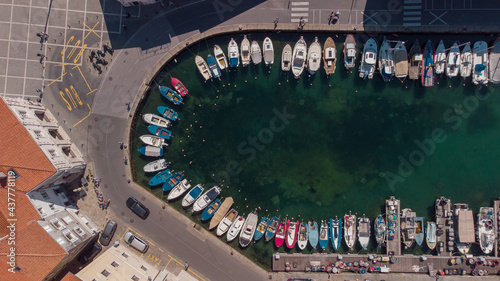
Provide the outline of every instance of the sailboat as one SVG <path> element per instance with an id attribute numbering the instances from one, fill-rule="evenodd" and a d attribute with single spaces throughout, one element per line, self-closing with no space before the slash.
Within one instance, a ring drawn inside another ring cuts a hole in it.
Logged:
<path id="1" fill-rule="evenodd" d="M 436 223 L 434 222 L 429 221 L 427 222 L 426 233 L 426 243 L 428 247 L 430 250 L 434 250 L 435 249 L 437 240 L 436 235 Z"/>
<path id="2" fill-rule="evenodd" d="M 389 82 L 392 78 L 394 74 L 394 51 L 391 47 L 388 41 L 384 38 L 384 39 L 380 48 L 379 52 L 378 61 L 378 65 L 379 71 L 382 77 L 384 82 Z"/>
<path id="3" fill-rule="evenodd" d="M 481 84 L 485 86 L 488 82 L 488 50 L 487 52 L 488 46 L 485 41 L 478 41 L 474 43 L 472 53 L 473 51 L 473 57 L 472 80 L 475 85 Z"/>
<path id="4" fill-rule="evenodd" d="M 293 50 L 292 59 L 292 72 L 295 78 L 295 79 L 299 79 L 304 69 L 306 61 L 307 50 L 307 46 L 305 41 L 302 35 L 295 45 Z"/>
<path id="5" fill-rule="evenodd" d="M 208 65 L 202 57 L 198 55 L 196 55 L 195 58 L 195 62 L 198 69 L 200 73 L 206 81 L 212 78 L 212 75 L 208 67 Z"/>
<path id="6" fill-rule="evenodd" d="M 281 63 L 281 67 L 282 71 L 290 71 L 291 66 L 292 54 L 292 49 L 290 45 L 291 44 L 286 44 L 283 50 L 282 54 Z"/>
<path id="7" fill-rule="evenodd" d="M 330 219 L 330 231 L 331 231 L 330 235 L 332 242 L 333 247 L 335 251 L 338 251 L 341 244 L 342 234 L 342 219 L 339 219 L 336 215 L 335 219 Z"/>
<path id="8" fill-rule="evenodd" d="M 350 210 L 349 215 L 345 214 L 344 219 L 344 240 L 349 249 L 352 250 L 355 244 L 356 240 L 356 216 L 352 214 Z"/>
<path id="9" fill-rule="evenodd" d="M 496 242 L 495 235 L 494 222 L 495 224 L 494 208 L 490 207 L 481 207 L 478 214 L 477 227 L 477 239 L 478 237 L 480 247 L 484 254 L 489 255 L 492 251 Z"/>
<path id="10" fill-rule="evenodd" d="M 397 78 L 401 81 L 404 81 L 408 75 L 408 55 L 404 42 L 400 41 L 398 41 L 394 49 L 395 74 L 396 78 Z"/>
<path id="11" fill-rule="evenodd" d="M 252 62 L 256 65 L 262 62 L 262 54 L 261 49 L 257 41 L 253 40 L 255 41 L 252 41 L 250 49 L 251 49 L 251 56 Z"/>
<path id="12" fill-rule="evenodd" d="M 329 227 L 327 221 L 323 221 L 322 219 L 321 223 L 319 239 L 319 244 L 323 251 L 325 251 L 328 246 L 329 236 Z"/>
<path id="13" fill-rule="evenodd" d="M 318 230 L 318 226 L 317 222 L 313 221 L 309 221 L 307 227 L 309 243 L 314 250 L 317 246 L 318 244 L 318 235 L 319 237 Z"/>
<path id="14" fill-rule="evenodd" d="M 382 215 L 380 213 L 376 218 L 374 222 L 375 234 L 375 238 L 377 243 L 379 247 L 385 244 L 386 234 L 387 234 L 386 229 L 386 224 L 384 219 Z"/>
<path id="15" fill-rule="evenodd" d="M 460 56 L 460 62 L 461 60 L 460 69 L 460 76 L 465 79 L 466 78 L 470 76 L 472 71 L 472 55 L 471 48 L 469 43 L 466 43 L 464 47 Z"/>
<path id="16" fill-rule="evenodd" d="M 446 75 L 450 78 L 458 76 L 458 75 L 460 68 L 461 63 L 460 59 L 460 50 L 457 43 L 455 42 L 450 49 L 448 55 L 446 62 Z"/>
<path id="17" fill-rule="evenodd" d="M 416 217 L 415 220 L 416 225 L 415 232 L 415 241 L 419 247 L 420 246 L 421 246 L 423 242 L 424 238 L 424 227 L 423 222 L 424 224 L 423 217 Z"/>
<path id="18" fill-rule="evenodd" d="M 351 68 L 355 67 L 356 51 L 356 42 L 354 37 L 352 34 L 348 34 L 346 38 L 344 44 L 343 52 L 344 56 L 344 65 L 347 71 Z"/>
<path id="19" fill-rule="evenodd" d="M 366 42 L 366 43 L 364 47 L 362 59 L 361 64 L 359 68 L 359 77 L 364 79 L 369 78 L 367 79 L 372 79 L 375 71 L 375 67 L 377 59 L 377 52 L 378 48 L 375 39 L 371 38 Z"/>
<path id="20" fill-rule="evenodd" d="M 435 74 L 443 74 L 445 70 L 446 56 L 446 52 L 444 44 L 442 40 L 441 40 L 437 47 L 435 51 L 434 64 L 435 70 Z"/>
<path id="21" fill-rule="evenodd" d="M 416 40 L 409 52 L 410 60 L 409 73 L 408 75 L 410 80 L 418 80 L 420 75 L 421 71 L 423 56 L 419 42 Z"/>
<path id="22" fill-rule="evenodd" d="M 221 71 L 226 69 L 228 65 L 227 62 L 227 60 L 225 54 L 220 46 L 216 44 L 214 47 L 214 55 L 216 59 L 218 65 Z"/>
<path id="23" fill-rule="evenodd" d="M 250 62 L 250 43 L 245 34 L 241 44 L 241 62 L 243 67 L 247 66 Z"/>
<path id="24" fill-rule="evenodd" d="M 423 55 L 422 65 L 421 70 L 421 74 L 422 86 L 425 87 L 430 87 L 434 85 L 435 76 L 434 69 L 434 49 L 431 41 L 429 40 L 424 48 Z"/>
<path id="25" fill-rule="evenodd" d="M 489 61 L 490 66 L 489 67 L 490 81 L 494 84 L 499 84 L 500 82 L 500 38 L 498 38 L 495 42 L 492 49 L 491 50 Z"/>
<path id="26" fill-rule="evenodd" d="M 294 248 L 295 245 L 297 241 L 297 236 L 299 228 L 299 222 L 297 221 L 289 221 L 288 224 L 288 229 L 286 239 L 286 246 L 290 249 Z"/>
<path id="27" fill-rule="evenodd" d="M 369 218 L 367 218 L 364 214 L 363 217 L 359 219 L 358 226 L 358 239 L 360 244 L 363 249 L 367 249 L 370 239 L 370 227 L 371 227 Z"/>
<path id="28" fill-rule="evenodd" d="M 268 37 L 267 36 L 264 40 L 263 45 L 264 61 L 266 66 L 271 66 L 274 62 L 274 51 L 273 44 L 270 38 Z"/>
<path id="29" fill-rule="evenodd" d="M 238 45 L 234 39 L 232 37 L 228 45 L 228 47 L 229 65 L 233 68 L 237 68 L 239 65 L 239 52 Z"/>
<path id="30" fill-rule="evenodd" d="M 265 233 L 265 241 L 268 242 L 273 238 L 275 234 L 278 227 L 279 222 L 280 224 L 279 218 L 275 217 L 273 217 L 267 227 Z"/>
<path id="31" fill-rule="evenodd" d="M 324 44 L 323 53 L 323 61 L 325 72 L 327 76 L 332 74 L 335 72 L 336 66 L 336 48 L 335 43 L 331 37 L 328 37 L 325 42 Z"/>
<path id="32" fill-rule="evenodd" d="M 315 37 L 315 41 L 311 44 L 308 51 L 308 55 L 307 59 L 308 63 L 307 64 L 309 73 L 311 77 L 314 77 L 316 73 L 320 67 L 321 61 L 321 47 L 319 43 L 318 37 Z"/>
<path id="33" fill-rule="evenodd" d="M 299 226 L 297 242 L 297 244 L 300 250 L 304 250 L 306 248 L 308 240 L 307 230 L 307 226 L 306 223 L 302 222 L 301 222 Z"/>

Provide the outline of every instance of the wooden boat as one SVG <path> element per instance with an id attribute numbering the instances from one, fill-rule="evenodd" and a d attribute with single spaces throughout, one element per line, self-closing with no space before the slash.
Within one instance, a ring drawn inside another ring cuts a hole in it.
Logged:
<path id="1" fill-rule="evenodd" d="M 182 103 L 183 99 L 180 95 L 171 89 L 165 86 L 159 86 L 160 92 L 161 94 L 171 102 L 176 105 L 180 105 Z"/>
<path id="2" fill-rule="evenodd" d="M 488 50 L 487 52 L 488 46 L 485 41 L 478 41 L 474 43 L 472 51 L 473 55 L 472 82 L 476 85 L 480 84 L 485 85 L 488 83 Z"/>
<path id="3" fill-rule="evenodd" d="M 462 203 L 457 203 L 453 205 L 453 216 L 452 214 L 453 222 L 453 228 L 449 231 L 453 230 L 455 235 L 455 246 L 460 253 L 466 256 L 470 250 L 471 243 L 475 243 L 474 228 L 473 213 L 469 208 L 468 204 Z"/>
<path id="4" fill-rule="evenodd" d="M 186 208 L 193 204 L 200 196 L 204 190 L 203 186 L 200 184 L 198 184 L 188 193 L 185 195 L 182 201 L 182 207 L 185 208 Z"/>
<path id="5" fill-rule="evenodd" d="M 311 77 L 314 77 L 316 73 L 319 69 L 321 64 L 321 56 L 322 52 L 321 50 L 321 46 L 319 42 L 318 37 L 315 37 L 315 41 L 311 44 L 308 50 L 308 54 L 307 61 L 308 71 Z"/>
<path id="6" fill-rule="evenodd" d="M 264 40 L 263 45 L 264 61 L 266 66 L 271 66 L 274 62 L 274 51 L 273 44 L 270 38 L 268 37 L 267 36 Z"/>
<path id="7" fill-rule="evenodd" d="M 317 246 L 319 241 L 318 225 L 317 222 L 313 221 L 309 221 L 307 227 L 309 243 L 314 250 Z"/>
<path id="8" fill-rule="evenodd" d="M 348 34 L 345 40 L 344 45 L 343 51 L 344 57 L 344 65 L 346 69 L 347 70 L 348 70 L 355 67 L 356 51 L 356 42 L 353 34 Z"/>
<path id="9" fill-rule="evenodd" d="M 342 234 L 342 220 L 340 219 L 336 216 L 335 219 L 330 219 L 330 235 L 332 242 L 333 247 L 335 251 L 338 251 L 341 244 Z"/>
<path id="10" fill-rule="evenodd" d="M 273 217 L 269 223 L 266 229 L 265 234 L 265 241 L 268 242 L 273 238 L 275 234 L 278 227 L 279 221 L 280 223 L 279 218 L 275 217 Z"/>
<path id="11" fill-rule="evenodd" d="M 172 189 L 168 195 L 167 200 L 174 200 L 180 197 L 181 196 L 191 188 L 191 184 L 189 183 L 187 179 L 184 178 Z"/>
<path id="12" fill-rule="evenodd" d="M 161 147 L 165 145 L 166 146 L 169 144 L 165 143 L 165 139 L 161 137 L 150 135 L 143 135 L 139 137 L 141 141 L 147 145 L 149 145 L 155 147 Z"/>
<path id="13" fill-rule="evenodd" d="M 210 203 L 208 207 L 204 209 L 203 213 L 202 211 L 201 220 L 203 221 L 207 221 L 211 218 L 212 218 L 215 213 L 219 208 L 221 205 L 221 200 L 217 198 L 211 203 Z"/>
<path id="14" fill-rule="evenodd" d="M 478 214 L 477 225 L 477 239 L 478 237 L 480 247 L 484 254 L 488 255 L 492 252 L 496 242 L 495 235 L 495 223 L 494 208 L 490 207 L 481 207 Z"/>
<path id="15" fill-rule="evenodd" d="M 247 66 L 250 62 L 250 43 L 246 35 L 244 35 L 244 39 L 242 40 L 241 47 L 241 62 L 243 67 Z"/>
<path id="16" fill-rule="evenodd" d="M 380 48 L 379 52 L 378 61 L 378 65 L 379 71 L 382 77 L 384 82 L 389 82 L 392 78 L 394 74 L 395 69 L 394 64 L 394 51 L 391 47 L 388 41 L 387 41 L 384 36 L 384 39 Z M 405 56 L 405 60 L 406 62 L 406 58 Z"/>
<path id="17" fill-rule="evenodd" d="M 228 212 L 228 211 L 231 207 L 233 205 L 234 201 L 232 197 L 227 197 L 222 203 L 220 207 L 215 213 L 211 221 L 210 220 L 209 230 L 213 229 L 214 228 L 218 225 Z"/>
<path id="18" fill-rule="evenodd" d="M 363 249 L 367 249 L 370 239 L 370 233 L 371 235 L 370 226 L 370 220 L 364 214 L 363 217 L 359 219 L 358 226 L 358 240 L 360 244 Z"/>
<path id="19" fill-rule="evenodd" d="M 336 66 L 336 48 L 334 40 L 330 37 L 328 37 L 325 42 L 324 44 L 323 53 L 323 61 L 325 72 L 327 76 L 332 74 L 335 72 Z"/>
<path id="20" fill-rule="evenodd" d="M 238 216 L 238 213 L 233 207 L 222 219 L 218 225 L 217 228 L 217 233 L 216 231 L 217 236 L 221 236 L 225 234 L 229 229 Z"/>
<path id="21" fill-rule="evenodd" d="M 214 55 L 216 59 L 218 65 L 221 71 L 225 70 L 227 67 L 227 60 L 225 54 L 220 46 L 216 44 L 214 47 Z"/>
<path id="22" fill-rule="evenodd" d="M 251 56 L 252 62 L 256 65 L 262 62 L 262 54 L 261 49 L 257 41 L 253 40 L 251 44 L 250 51 L 251 49 Z"/>
<path id="23" fill-rule="evenodd" d="M 489 60 L 489 73 L 490 81 L 494 84 L 499 84 L 500 82 L 500 38 L 498 38 L 493 45 L 490 55 Z"/>
<path id="24" fill-rule="evenodd" d="M 295 78 L 295 79 L 299 79 L 304 69 L 306 61 L 307 50 L 307 46 L 305 41 L 302 35 L 295 45 L 293 50 L 292 57 L 292 72 Z"/>
<path id="25" fill-rule="evenodd" d="M 402 211 L 400 219 L 401 229 L 402 241 L 403 245 L 404 243 L 405 249 L 411 248 L 413 246 L 415 239 L 415 235 L 416 221 L 415 223 L 416 213 L 414 212 L 408 208 L 406 208 L 402 210 Z"/>
<path id="26" fill-rule="evenodd" d="M 148 173 L 160 171 L 166 169 L 170 163 L 171 162 L 168 162 L 164 159 L 160 159 L 151 162 L 147 164 L 143 167 L 144 172 Z"/>
<path id="27" fill-rule="evenodd" d="M 171 174 L 170 170 L 166 170 L 158 173 L 150 179 L 149 184 L 150 186 L 154 186 L 162 184 L 166 181 L 167 181 Z"/>
<path id="28" fill-rule="evenodd" d="M 259 223 L 256 230 L 255 231 L 254 238 L 254 242 L 256 242 L 261 239 L 264 235 L 266 231 L 268 225 L 270 221 L 270 219 L 266 217 L 263 217 Z"/>
<path id="29" fill-rule="evenodd" d="M 427 222 L 426 235 L 426 243 L 428 247 L 430 250 L 434 250 L 436 246 L 437 239 L 436 238 L 436 223 L 434 222 L 429 221 Z"/>
<path id="30" fill-rule="evenodd" d="M 239 50 L 238 45 L 234 39 L 232 37 L 228 45 L 228 47 L 229 65 L 233 68 L 237 68 L 239 65 Z"/>
<path id="31" fill-rule="evenodd" d="M 298 231 L 297 244 L 300 250 L 304 250 L 306 248 L 308 241 L 307 231 L 307 227 L 306 223 L 302 222 L 301 222 L 299 226 Z"/>
<path id="32" fill-rule="evenodd" d="M 420 75 L 423 62 L 423 56 L 419 42 L 416 40 L 409 52 L 410 61 L 409 72 L 409 79 L 414 80 L 418 80 Z"/>
<path id="33" fill-rule="evenodd" d="M 421 76 L 422 86 L 425 87 L 430 87 L 434 85 L 435 76 L 434 69 L 434 49 L 431 41 L 429 40 L 425 46 L 424 49 L 423 53 L 423 57 L 421 71 Z"/>
<path id="34" fill-rule="evenodd" d="M 216 198 L 217 198 L 220 193 L 221 189 L 219 187 L 215 186 L 214 186 L 203 194 L 204 195 L 200 196 L 193 205 L 193 213 L 199 212 L 203 210 Z"/>
<path id="35" fill-rule="evenodd" d="M 446 56 L 446 52 L 444 44 L 442 40 L 441 40 L 436 49 L 435 52 L 434 60 L 435 74 L 443 74 L 445 70 Z"/>
<path id="36" fill-rule="evenodd" d="M 159 157 L 163 156 L 163 149 L 158 147 L 149 146 L 145 146 L 138 149 L 138 152 L 142 154 L 143 155 L 153 157 Z"/>
<path id="37" fill-rule="evenodd" d="M 206 81 L 212 78 L 212 75 L 208 67 L 208 65 L 202 57 L 198 55 L 196 55 L 195 58 L 195 62 L 198 69 L 200 73 Z"/>
<path id="38" fill-rule="evenodd" d="M 183 172 L 178 172 L 174 174 L 163 184 L 162 189 L 164 192 L 169 191 L 173 189 L 176 185 L 180 183 L 180 182 L 184 177 L 184 176 Z"/>
<path id="39" fill-rule="evenodd" d="M 248 246 L 252 240 L 253 239 L 256 228 L 258 221 L 258 217 L 255 210 L 253 212 L 249 214 L 244 224 L 239 237 L 239 242 L 240 246 L 244 248 Z"/>
<path id="40" fill-rule="evenodd" d="M 279 249 L 285 240 L 286 235 L 287 231 L 287 225 L 285 221 L 281 221 L 283 222 L 280 222 L 277 228 L 275 236 L 275 246 Z"/>
<path id="41" fill-rule="evenodd" d="M 187 89 L 182 82 L 178 79 L 174 77 L 171 77 L 171 83 L 175 90 L 183 97 L 188 94 L 188 90 Z"/>
<path id="42" fill-rule="evenodd" d="M 292 49 L 290 45 L 288 44 L 286 44 L 283 50 L 282 54 L 281 63 L 281 67 L 282 71 L 290 71 L 291 65 L 292 53 Z"/>
<path id="43" fill-rule="evenodd" d="M 394 60 L 395 66 L 394 73 L 396 77 L 397 78 L 401 81 L 404 81 L 408 75 L 408 55 L 407 50 L 404 44 L 404 42 L 400 41 L 398 41 L 394 49 Z"/>
<path id="44" fill-rule="evenodd" d="M 227 242 L 231 242 L 232 241 L 237 237 L 241 230 L 245 221 L 242 216 L 238 216 L 231 225 L 227 234 Z"/>
<path id="45" fill-rule="evenodd" d="M 355 244 L 356 240 L 356 216 L 351 214 L 349 211 L 349 215 L 345 214 L 344 221 L 344 240 L 347 246 L 350 250 L 352 250 Z"/>
<path id="46" fill-rule="evenodd" d="M 166 139 L 170 139 L 172 135 L 172 132 L 169 130 L 163 127 L 150 125 L 149 127 L 148 125 L 148 131 L 156 136 Z"/>
<path id="47" fill-rule="evenodd" d="M 375 220 L 374 223 L 375 235 L 375 239 L 379 247 L 385 244 L 386 234 L 386 224 L 384 219 L 382 215 L 380 213 Z"/>
<path id="48" fill-rule="evenodd" d="M 220 78 L 221 74 L 221 71 L 214 56 L 213 56 L 209 54 L 207 57 L 207 61 L 208 65 L 213 77 L 216 78 Z"/>
<path id="49" fill-rule="evenodd" d="M 472 71 L 472 64 L 473 66 L 472 59 L 472 55 L 471 48 L 469 43 L 466 43 L 464 47 L 460 56 L 460 62 L 461 60 L 460 69 L 460 75 L 462 78 L 466 78 L 470 76 Z"/>
<path id="50" fill-rule="evenodd" d="M 424 225 L 423 217 L 416 217 L 415 220 L 416 225 L 415 232 L 415 242 L 416 242 L 418 246 L 421 246 L 423 242 L 424 238 Z"/>
<path id="51" fill-rule="evenodd" d="M 150 113 L 147 113 L 142 115 L 142 119 L 147 123 L 151 125 L 159 126 L 160 127 L 167 128 L 170 126 L 171 122 L 168 120 L 164 118 L 154 114 Z"/>
<path id="52" fill-rule="evenodd" d="M 167 107 L 163 106 L 158 106 L 157 109 L 162 116 L 167 119 L 172 121 L 176 121 L 178 118 L 178 113 L 171 109 Z"/>
<path id="53" fill-rule="evenodd" d="M 369 78 L 367 79 L 372 79 L 375 71 L 375 67 L 377 60 L 377 52 L 378 48 L 375 39 L 371 38 L 366 42 L 366 43 L 364 47 L 362 59 L 359 69 L 359 77 L 364 79 Z"/>
<path id="54" fill-rule="evenodd" d="M 322 220 L 321 223 L 319 238 L 319 244 L 322 250 L 325 251 L 328 246 L 329 237 L 328 236 L 329 231 L 329 227 L 327 222 Z"/>
<path id="55" fill-rule="evenodd" d="M 297 221 L 291 221 L 291 223 L 288 219 L 288 229 L 286 239 L 286 246 L 290 249 L 294 248 L 295 245 L 297 241 L 297 236 L 299 228 L 299 222 Z"/>
<path id="56" fill-rule="evenodd" d="M 446 60 L 446 75 L 450 78 L 458 76 L 460 68 L 461 63 L 460 59 L 460 50 L 457 43 L 455 42 L 450 49 Z"/>

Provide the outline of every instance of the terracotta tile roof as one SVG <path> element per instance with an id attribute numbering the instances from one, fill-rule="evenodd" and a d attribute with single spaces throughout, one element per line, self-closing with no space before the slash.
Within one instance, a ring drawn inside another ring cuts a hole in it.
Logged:
<path id="1" fill-rule="evenodd" d="M 15 198 L 15 204 L 14 217 L 9 216 L 10 213 L 8 207 L 8 188 L 0 188 L 0 237 L 3 237 L 9 233 L 9 230 L 5 227 L 9 224 L 8 220 L 13 218 L 17 219 L 16 224 L 16 231 L 21 230 L 26 227 L 32 222 L 41 219 L 40 215 L 32 204 L 27 196 L 23 192 L 19 191 L 13 191 L 14 196 L 11 195 L 11 198 Z"/>
<path id="2" fill-rule="evenodd" d="M 83 280 L 74 275 L 70 272 L 69 272 L 64 276 L 65 277 L 60 280 L 63 281 L 81 281 Z"/>
<path id="3" fill-rule="evenodd" d="M 0 126 L 0 141 L 0 171 L 7 175 L 8 171 L 13 168 L 20 176 L 16 181 L 16 189 L 25 192 L 29 191 L 54 174 L 56 170 L 50 161 L 7 105 L 5 104 L 4 100 L 0 98 Z"/>

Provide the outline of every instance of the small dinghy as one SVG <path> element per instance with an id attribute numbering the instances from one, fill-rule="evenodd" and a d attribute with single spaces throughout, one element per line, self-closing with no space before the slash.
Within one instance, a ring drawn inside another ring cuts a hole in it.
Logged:
<path id="1" fill-rule="evenodd" d="M 215 213 L 219 208 L 221 205 L 221 201 L 220 199 L 216 199 L 206 208 L 205 208 L 201 216 L 201 220 L 204 222 L 205 221 L 207 221 L 212 218 Z"/>
<path id="2" fill-rule="evenodd" d="M 169 139 L 171 138 L 172 134 L 172 132 L 164 127 L 156 126 L 150 125 L 152 126 L 148 126 L 148 131 L 154 135 L 168 140 Z"/>
<path id="3" fill-rule="evenodd" d="M 167 107 L 163 106 L 158 106 L 157 109 L 159 112 L 163 117 L 169 119 L 167 120 L 176 121 L 178 118 L 178 113 L 171 109 Z"/>
<path id="4" fill-rule="evenodd" d="M 183 100 L 182 96 L 177 93 L 171 89 L 165 86 L 159 86 L 160 93 L 171 102 L 176 105 L 180 105 L 181 104 Z"/>
<path id="5" fill-rule="evenodd" d="M 280 223 L 279 218 L 275 217 L 273 217 L 267 227 L 265 233 L 265 241 L 268 242 L 273 238 L 275 234 L 278 227 L 279 221 Z"/>
<path id="6" fill-rule="evenodd" d="M 219 187 L 215 186 L 214 186 L 206 192 L 199 198 L 196 201 L 193 205 L 193 213 L 200 212 L 206 208 L 215 198 L 217 198 L 220 193 L 221 189 Z"/>
<path id="7" fill-rule="evenodd" d="M 206 81 L 212 78 L 212 75 L 208 67 L 208 65 L 202 57 L 198 55 L 196 55 L 195 58 L 195 62 L 198 69 L 200 73 Z"/>
<path id="8" fill-rule="evenodd" d="M 144 172 L 148 173 L 160 171 L 166 169 L 170 163 L 171 162 L 168 162 L 164 159 L 160 159 L 151 162 L 147 164 L 143 167 Z"/>
<path id="9" fill-rule="evenodd" d="M 457 43 L 454 43 L 450 49 L 446 62 L 446 75 L 450 78 L 457 77 L 459 73 L 461 63 L 460 50 Z"/>
<path id="10" fill-rule="evenodd" d="M 364 47 L 362 59 L 359 69 L 359 77 L 364 79 L 369 78 L 367 79 L 372 79 L 375 71 L 375 67 L 377 60 L 377 52 L 378 48 L 375 39 L 371 38 L 366 42 L 366 43 Z"/>
<path id="11" fill-rule="evenodd" d="M 191 205 L 199 198 L 202 193 L 204 189 L 202 185 L 201 184 L 197 184 L 188 194 L 187 193 L 184 197 L 182 201 L 182 207 L 185 208 L 189 207 Z"/>
<path id="12" fill-rule="evenodd" d="M 380 74 L 382 77 L 384 82 L 389 82 L 392 78 L 394 74 L 394 52 L 390 45 L 388 41 L 384 38 L 384 39 L 381 46 L 379 51 L 378 62 L 378 66 Z M 406 62 L 406 58 L 405 56 L 405 60 Z"/>
<path id="13" fill-rule="evenodd" d="M 318 226 L 317 222 L 313 221 L 309 221 L 307 227 L 309 243 L 313 249 L 316 249 L 317 246 L 319 241 L 319 235 Z"/>
<path id="14" fill-rule="evenodd" d="M 241 47 L 241 62 L 243 67 L 247 66 L 250 62 L 250 41 L 248 40 L 246 35 L 244 35 L 244 39 L 242 40 Z"/>
<path id="15" fill-rule="evenodd" d="M 159 126 L 160 127 L 167 128 L 170 126 L 171 122 L 168 120 L 164 118 L 154 114 L 149 113 L 145 113 L 147 114 L 142 115 L 142 119 L 147 123 L 151 125 Z"/>
<path id="16" fill-rule="evenodd" d="M 327 222 L 322 220 L 320 229 L 319 240 L 319 244 L 322 250 L 325 251 L 328 246 L 329 236 L 329 227 Z"/>
<path id="17" fill-rule="evenodd" d="M 242 216 L 238 216 L 234 221 L 229 230 L 227 234 L 227 239 L 226 239 L 228 243 L 231 242 L 237 237 L 241 230 L 245 222 L 245 221 Z"/>
<path id="18" fill-rule="evenodd" d="M 266 217 L 263 217 L 259 223 L 255 232 L 254 237 L 254 242 L 256 242 L 260 240 L 264 235 L 266 231 L 268 225 L 270 221 L 270 219 Z"/>
<path id="19" fill-rule="evenodd" d="M 323 62 L 326 75 L 328 76 L 334 73 L 336 68 L 336 48 L 335 43 L 331 37 L 328 37 L 325 42 L 324 44 L 323 53 Z"/>
<path id="20" fill-rule="evenodd" d="M 167 200 L 174 200 L 178 198 L 191 188 L 191 184 L 189 183 L 187 179 L 183 178 L 181 182 L 180 182 L 172 189 L 168 195 Z"/>
<path id="21" fill-rule="evenodd" d="M 184 177 L 184 176 L 183 172 L 178 172 L 173 175 L 163 184 L 162 189 L 162 190 L 166 192 L 172 190 L 176 185 L 180 183 L 180 182 Z"/>
<path id="22" fill-rule="evenodd" d="M 292 222 L 288 222 L 288 229 L 286 239 L 286 246 L 290 249 L 294 248 L 295 245 L 297 241 L 297 236 L 299 228 L 299 222 L 297 221 L 290 221 Z"/>
<path id="23" fill-rule="evenodd" d="M 307 61 L 308 71 L 311 77 L 314 77 L 316 73 L 319 69 L 321 64 L 321 55 L 322 51 L 321 50 L 321 46 L 319 42 L 318 37 L 315 37 L 315 41 L 309 46 Z"/>
<path id="24" fill-rule="evenodd" d="M 307 46 L 305 41 L 302 35 L 301 37 L 297 42 L 294 47 L 292 57 L 292 71 L 295 78 L 295 79 L 299 79 L 304 69 L 306 61 L 307 51 Z"/>
<path id="25" fill-rule="evenodd" d="M 343 52 L 344 56 L 344 65 L 346 69 L 347 70 L 348 70 L 355 67 L 356 51 L 356 42 L 354 37 L 352 34 L 348 34 L 346 38 L 344 44 Z"/>
<path id="26" fill-rule="evenodd" d="M 478 41 L 474 43 L 472 53 L 473 51 L 473 57 L 472 80 L 475 85 L 481 84 L 485 86 L 488 82 L 488 44 L 484 41 Z"/>
<path id="27" fill-rule="evenodd" d="M 283 50 L 282 54 L 281 63 L 281 67 L 282 71 L 290 71 L 291 65 L 292 53 L 292 49 L 290 45 L 288 44 L 286 44 Z"/>
<path id="28" fill-rule="evenodd" d="M 466 43 L 464 47 L 460 56 L 460 62 L 461 60 L 460 69 L 460 76 L 465 79 L 466 78 L 471 76 L 472 68 L 472 55 L 471 48 L 469 43 Z"/>
<path id="29" fill-rule="evenodd" d="M 287 225 L 286 221 L 283 221 L 278 224 L 278 225 L 275 236 L 275 246 L 278 248 L 282 247 L 281 246 L 284 242 L 286 237 L 287 231 Z"/>
<path id="30" fill-rule="evenodd" d="M 446 53 L 445 46 L 442 40 L 441 40 L 436 49 L 435 52 L 434 60 L 435 74 L 443 74 L 445 70 L 446 57 Z"/>
<path id="31" fill-rule="evenodd" d="M 226 69 L 228 64 L 227 65 L 227 60 L 225 55 L 222 49 L 219 45 L 215 45 L 214 48 L 214 54 L 218 65 L 221 71 Z"/>
<path id="32" fill-rule="evenodd" d="M 232 37 L 231 39 L 228 46 L 229 65 L 233 68 L 237 68 L 239 65 L 239 50 L 238 46 L 236 42 Z"/>
<path id="33" fill-rule="evenodd" d="M 264 60 L 266 66 L 271 66 L 274 62 L 274 51 L 273 44 L 270 38 L 268 37 L 267 36 L 264 40 L 263 44 Z"/>
<path id="34" fill-rule="evenodd" d="M 416 217 L 415 220 L 416 225 L 415 232 L 415 242 L 416 242 L 418 246 L 422 246 L 422 245 L 424 238 L 424 225 L 423 217 Z"/>
<path id="35" fill-rule="evenodd" d="M 394 60 L 395 66 L 394 73 L 396 77 L 397 78 L 402 82 L 405 80 L 408 75 L 408 55 L 404 42 L 400 41 L 398 41 L 394 49 Z"/>
<path id="36" fill-rule="evenodd" d="M 159 157 L 163 156 L 163 149 L 158 147 L 149 146 L 145 146 L 138 149 L 138 152 L 142 154 L 143 155 L 153 157 Z"/>
<path id="37" fill-rule="evenodd" d="M 209 54 L 207 57 L 207 61 L 209 66 L 209 68 L 214 78 L 220 78 L 221 74 L 221 72 L 216 60 L 215 57 Z"/>
<path id="38" fill-rule="evenodd" d="M 174 77 L 171 78 L 171 83 L 175 90 L 183 97 L 188 94 L 188 90 L 187 89 L 182 82 L 178 79 Z"/>
<path id="39" fill-rule="evenodd" d="M 165 143 L 165 139 L 157 136 L 149 135 L 143 135 L 139 137 L 141 141 L 147 145 L 157 147 L 168 146 L 168 145 L 169 144 Z"/>
<path id="40" fill-rule="evenodd" d="M 258 217 L 255 210 L 253 212 L 249 214 L 244 224 L 240 234 L 239 241 L 240 246 L 244 248 L 248 246 L 252 240 L 253 239 L 256 228 L 258 221 Z"/>
<path id="41" fill-rule="evenodd" d="M 154 186 L 162 184 L 166 181 L 167 181 L 171 174 L 170 170 L 166 170 L 158 173 L 150 179 L 149 184 L 150 186 Z"/>
<path id="42" fill-rule="evenodd" d="M 237 217 L 238 213 L 238 212 L 233 208 L 226 214 L 218 225 L 217 228 L 217 233 L 216 231 L 217 236 L 221 236 L 225 234 L 233 223 Z"/>
<path id="43" fill-rule="evenodd" d="M 256 65 L 262 62 L 262 54 L 261 49 L 257 41 L 253 40 L 251 46 L 251 56 L 252 62 Z"/>
<path id="44" fill-rule="evenodd" d="M 298 232 L 297 243 L 298 247 L 300 250 L 304 250 L 307 246 L 308 240 L 307 231 L 307 227 L 306 223 L 302 222 L 301 222 L 299 226 Z"/>

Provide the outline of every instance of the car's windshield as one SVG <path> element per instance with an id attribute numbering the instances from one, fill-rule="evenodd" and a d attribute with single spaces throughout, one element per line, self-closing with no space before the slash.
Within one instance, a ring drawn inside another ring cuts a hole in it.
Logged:
<path id="1" fill-rule="evenodd" d="M 133 234 L 132 236 L 130 236 L 129 240 L 128 238 L 128 243 L 131 244 L 133 242 L 134 238 Z"/>
<path id="2" fill-rule="evenodd" d="M 133 207 L 133 208 L 136 212 L 141 214 L 145 213 L 145 211 L 141 206 L 136 203 Z"/>

